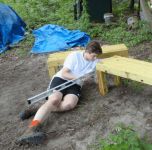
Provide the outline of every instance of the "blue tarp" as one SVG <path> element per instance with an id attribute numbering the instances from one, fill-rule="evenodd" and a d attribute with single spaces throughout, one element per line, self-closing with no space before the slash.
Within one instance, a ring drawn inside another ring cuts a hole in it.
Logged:
<path id="1" fill-rule="evenodd" d="M 7 5 L 0 3 L 0 53 L 1 53 L 8 49 L 9 45 L 13 45 L 13 44 L 17 43 L 24 38 L 25 29 L 24 31 L 24 29 L 26 25 L 13 9 Z"/>
<path id="2" fill-rule="evenodd" d="M 35 42 L 31 52 L 34 53 L 45 53 L 50 52 L 63 51 L 68 49 L 72 47 L 79 46 L 86 46 L 86 44 L 90 41 L 90 37 L 84 32 L 82 32 L 79 30 L 69 30 L 64 28 L 64 27 L 56 25 L 48 24 L 49 25 L 44 25 L 44 26 L 38 29 L 33 31 L 33 33 L 35 37 Z"/>

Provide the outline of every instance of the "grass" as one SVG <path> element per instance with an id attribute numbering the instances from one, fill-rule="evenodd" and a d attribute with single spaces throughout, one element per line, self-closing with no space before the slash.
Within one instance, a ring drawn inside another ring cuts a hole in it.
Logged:
<path id="1" fill-rule="evenodd" d="M 142 92 L 144 88 L 144 84 L 142 83 L 131 80 L 127 79 L 125 79 L 121 82 L 123 82 L 123 86 L 127 87 L 128 88 L 132 90 L 130 91 L 134 91 L 134 93 L 138 94 Z"/>
<path id="2" fill-rule="evenodd" d="M 107 136 L 107 138 L 99 140 L 99 142 L 98 144 L 93 146 L 93 149 L 96 150 L 151 150 L 152 148 L 152 144 L 149 144 L 146 139 L 141 139 L 139 135 L 133 128 L 133 127 L 126 126 L 122 124 L 118 126 Z"/>
<path id="3" fill-rule="evenodd" d="M 152 31 L 148 26 L 146 22 L 140 21 L 137 23 L 136 28 L 129 30 L 127 23 L 127 17 L 131 16 L 129 9 L 128 10 L 129 3 L 128 1 L 122 2 L 119 0 L 113 0 L 113 8 L 114 20 L 115 20 L 112 24 L 108 26 L 103 23 L 91 23 L 89 20 L 89 15 L 87 12 L 87 0 L 83 1 L 84 8 L 82 17 L 76 21 L 74 19 L 73 8 L 74 0 L 68 0 L 64 1 L 60 0 L 45 0 L 41 1 L 33 0 L 30 1 L 26 0 L 0 0 L 2 2 L 11 6 L 26 23 L 28 28 L 25 30 L 31 34 L 33 29 L 36 29 L 46 24 L 55 24 L 60 25 L 72 30 L 75 29 L 79 29 L 86 32 L 90 35 L 92 39 L 97 38 L 107 42 L 110 44 L 125 43 L 129 47 L 137 46 L 136 45 L 145 41 L 150 41 L 152 38 Z M 24 51 L 25 55 L 29 52 L 34 42 L 32 35 L 28 35 L 24 40 L 15 47 L 16 51 Z M 17 54 L 22 55 L 22 52 L 17 52 Z"/>

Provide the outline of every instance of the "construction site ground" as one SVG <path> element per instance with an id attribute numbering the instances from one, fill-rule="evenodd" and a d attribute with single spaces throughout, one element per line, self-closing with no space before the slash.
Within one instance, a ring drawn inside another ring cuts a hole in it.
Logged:
<path id="1" fill-rule="evenodd" d="M 22 58 L 16 57 L 13 51 L 0 57 L 0 150 L 20 150 L 24 149 L 35 150 L 84 150 L 93 149 L 93 145 L 97 143 L 102 138 L 106 137 L 111 130 L 119 123 L 123 123 L 127 125 L 133 125 L 135 129 L 142 137 L 146 135 L 152 144 L 152 86 L 148 85 L 142 85 L 142 90 L 128 86 L 122 85 L 119 87 L 115 87 L 110 85 L 111 87 L 107 95 L 103 97 L 99 93 L 97 84 L 93 83 L 85 83 L 82 89 L 82 95 L 78 106 L 73 110 L 62 113 L 51 113 L 43 128 L 47 134 L 47 139 L 42 145 L 20 145 L 15 142 L 26 130 L 32 118 L 22 121 L 19 118 L 19 113 L 27 107 L 27 98 L 28 98 L 46 90 L 47 87 L 50 80 L 48 75 L 47 60 L 48 55 L 32 55 Z M 147 60 L 152 61 L 152 42 L 145 42 L 135 47 L 129 49 L 129 56 L 142 60 Z"/>

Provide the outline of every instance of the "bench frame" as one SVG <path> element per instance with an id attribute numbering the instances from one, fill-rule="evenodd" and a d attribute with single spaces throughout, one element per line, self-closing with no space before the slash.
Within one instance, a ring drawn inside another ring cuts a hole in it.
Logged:
<path id="1" fill-rule="evenodd" d="M 113 56 L 113 57 L 106 59 L 96 65 L 96 70 L 98 82 L 100 94 L 103 96 L 108 92 L 108 89 L 106 79 L 106 74 L 110 74 L 114 76 L 114 82 L 116 86 L 120 85 L 120 79 L 121 77 L 142 83 L 150 85 L 152 85 L 152 63 L 147 62 L 131 58 L 129 58 L 118 56 Z"/>
<path id="2" fill-rule="evenodd" d="M 50 78 L 52 78 L 52 77 L 60 68 L 63 64 L 65 59 L 68 55 L 69 54 L 74 51 L 67 51 L 65 52 L 61 52 L 50 54 L 47 61 L 48 66 L 48 70 Z M 124 57 L 128 57 L 128 49 L 125 44 L 119 44 L 115 45 L 106 45 L 102 46 L 103 54 L 99 55 L 98 58 L 106 58 L 111 57 L 115 55 L 123 56 Z"/>

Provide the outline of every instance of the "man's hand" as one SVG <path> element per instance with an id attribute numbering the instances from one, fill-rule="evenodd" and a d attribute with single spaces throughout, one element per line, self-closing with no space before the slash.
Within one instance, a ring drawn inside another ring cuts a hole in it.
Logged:
<path id="1" fill-rule="evenodd" d="M 79 79 L 79 77 L 76 81 L 76 84 L 81 85 L 82 85 L 84 81 L 82 80 L 84 79 Z"/>
<path id="2" fill-rule="evenodd" d="M 76 79 L 76 78 L 71 72 L 71 70 L 65 67 L 62 69 L 62 76 L 64 79 L 71 80 Z"/>

